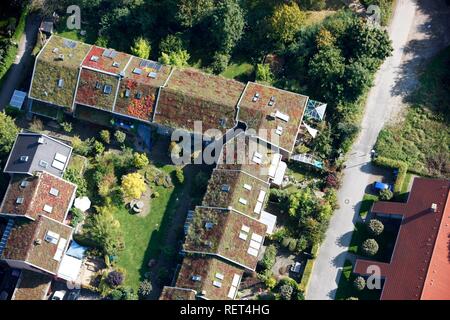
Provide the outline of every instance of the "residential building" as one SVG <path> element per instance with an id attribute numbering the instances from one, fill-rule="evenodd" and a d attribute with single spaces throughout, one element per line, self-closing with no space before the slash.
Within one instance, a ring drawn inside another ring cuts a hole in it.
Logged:
<path id="1" fill-rule="evenodd" d="M 415 178 L 407 202 L 403 203 L 379 201 L 373 205 L 372 212 L 375 216 L 387 219 L 399 219 L 401 223 L 391 260 L 387 263 L 361 259 L 357 260 L 354 269 L 355 274 L 369 275 L 374 266 L 380 270 L 383 284 L 381 296 L 381 300 L 450 300 L 450 267 L 449 252 L 450 224 L 450 181 L 425 178 Z"/>

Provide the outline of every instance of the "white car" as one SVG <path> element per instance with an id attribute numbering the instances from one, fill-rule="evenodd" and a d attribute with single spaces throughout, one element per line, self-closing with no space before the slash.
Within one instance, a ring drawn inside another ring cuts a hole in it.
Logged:
<path id="1" fill-rule="evenodd" d="M 55 291 L 51 299 L 52 300 L 63 300 L 66 293 L 66 291 L 62 290 L 58 291 Z"/>

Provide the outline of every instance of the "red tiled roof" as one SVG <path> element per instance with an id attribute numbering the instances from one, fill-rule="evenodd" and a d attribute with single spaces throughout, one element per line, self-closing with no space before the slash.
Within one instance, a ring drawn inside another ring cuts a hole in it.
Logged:
<path id="1" fill-rule="evenodd" d="M 382 300 L 408 300 L 429 299 L 450 299 L 450 290 L 449 279 L 450 275 L 449 242 L 449 195 L 450 181 L 421 178 L 415 178 L 407 204 L 389 204 L 382 202 L 374 205 L 373 210 L 374 214 L 403 215 L 402 220 L 394 251 L 390 263 L 381 263 L 374 261 L 358 260 L 355 266 L 354 272 L 360 274 L 366 274 L 366 268 L 370 265 L 378 265 L 381 270 L 381 275 L 385 280 L 381 297 Z M 436 213 L 431 208 L 433 203 L 437 205 Z"/>
<path id="2" fill-rule="evenodd" d="M 76 189 L 75 185 L 53 175 L 43 172 L 31 177 L 20 175 L 15 175 L 10 182 L 7 191 L 0 209 L 0 213 L 30 217 L 28 218 L 35 219 L 41 214 L 46 215 L 60 222 L 64 222 L 66 215 L 74 196 Z M 43 210 L 45 205 L 52 207 L 51 214 Z M 57 195 L 51 195 L 50 190 L 57 191 Z M 23 203 L 17 203 L 19 198 L 23 198 Z"/>

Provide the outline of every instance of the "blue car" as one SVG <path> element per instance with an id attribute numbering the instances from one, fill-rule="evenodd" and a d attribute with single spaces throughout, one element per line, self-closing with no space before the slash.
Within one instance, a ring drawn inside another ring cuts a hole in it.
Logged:
<path id="1" fill-rule="evenodd" d="M 374 182 L 373 186 L 373 190 L 379 192 L 383 190 L 389 189 L 391 191 L 393 190 L 392 185 L 380 182 L 376 181 L 378 182 Z"/>

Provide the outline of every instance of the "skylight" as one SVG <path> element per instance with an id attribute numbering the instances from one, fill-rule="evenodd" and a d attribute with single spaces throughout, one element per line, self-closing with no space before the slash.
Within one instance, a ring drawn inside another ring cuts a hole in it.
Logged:
<path id="1" fill-rule="evenodd" d="M 59 194 L 59 190 L 55 188 L 52 187 L 49 192 L 50 194 L 54 196 L 58 196 Z"/>
<path id="2" fill-rule="evenodd" d="M 103 93 L 108 94 L 110 94 L 112 91 L 112 86 L 110 85 L 104 85 L 103 92 Z"/>
<path id="3" fill-rule="evenodd" d="M 49 230 L 44 238 L 44 240 L 48 242 L 53 244 L 57 244 L 60 237 L 57 233 L 50 231 Z"/>
<path id="4" fill-rule="evenodd" d="M 139 75 L 141 75 L 142 74 L 142 70 L 138 68 L 134 68 L 133 73 Z"/>
<path id="5" fill-rule="evenodd" d="M 44 211 L 48 213 L 52 213 L 53 207 L 49 205 L 45 204 L 43 208 Z"/>

